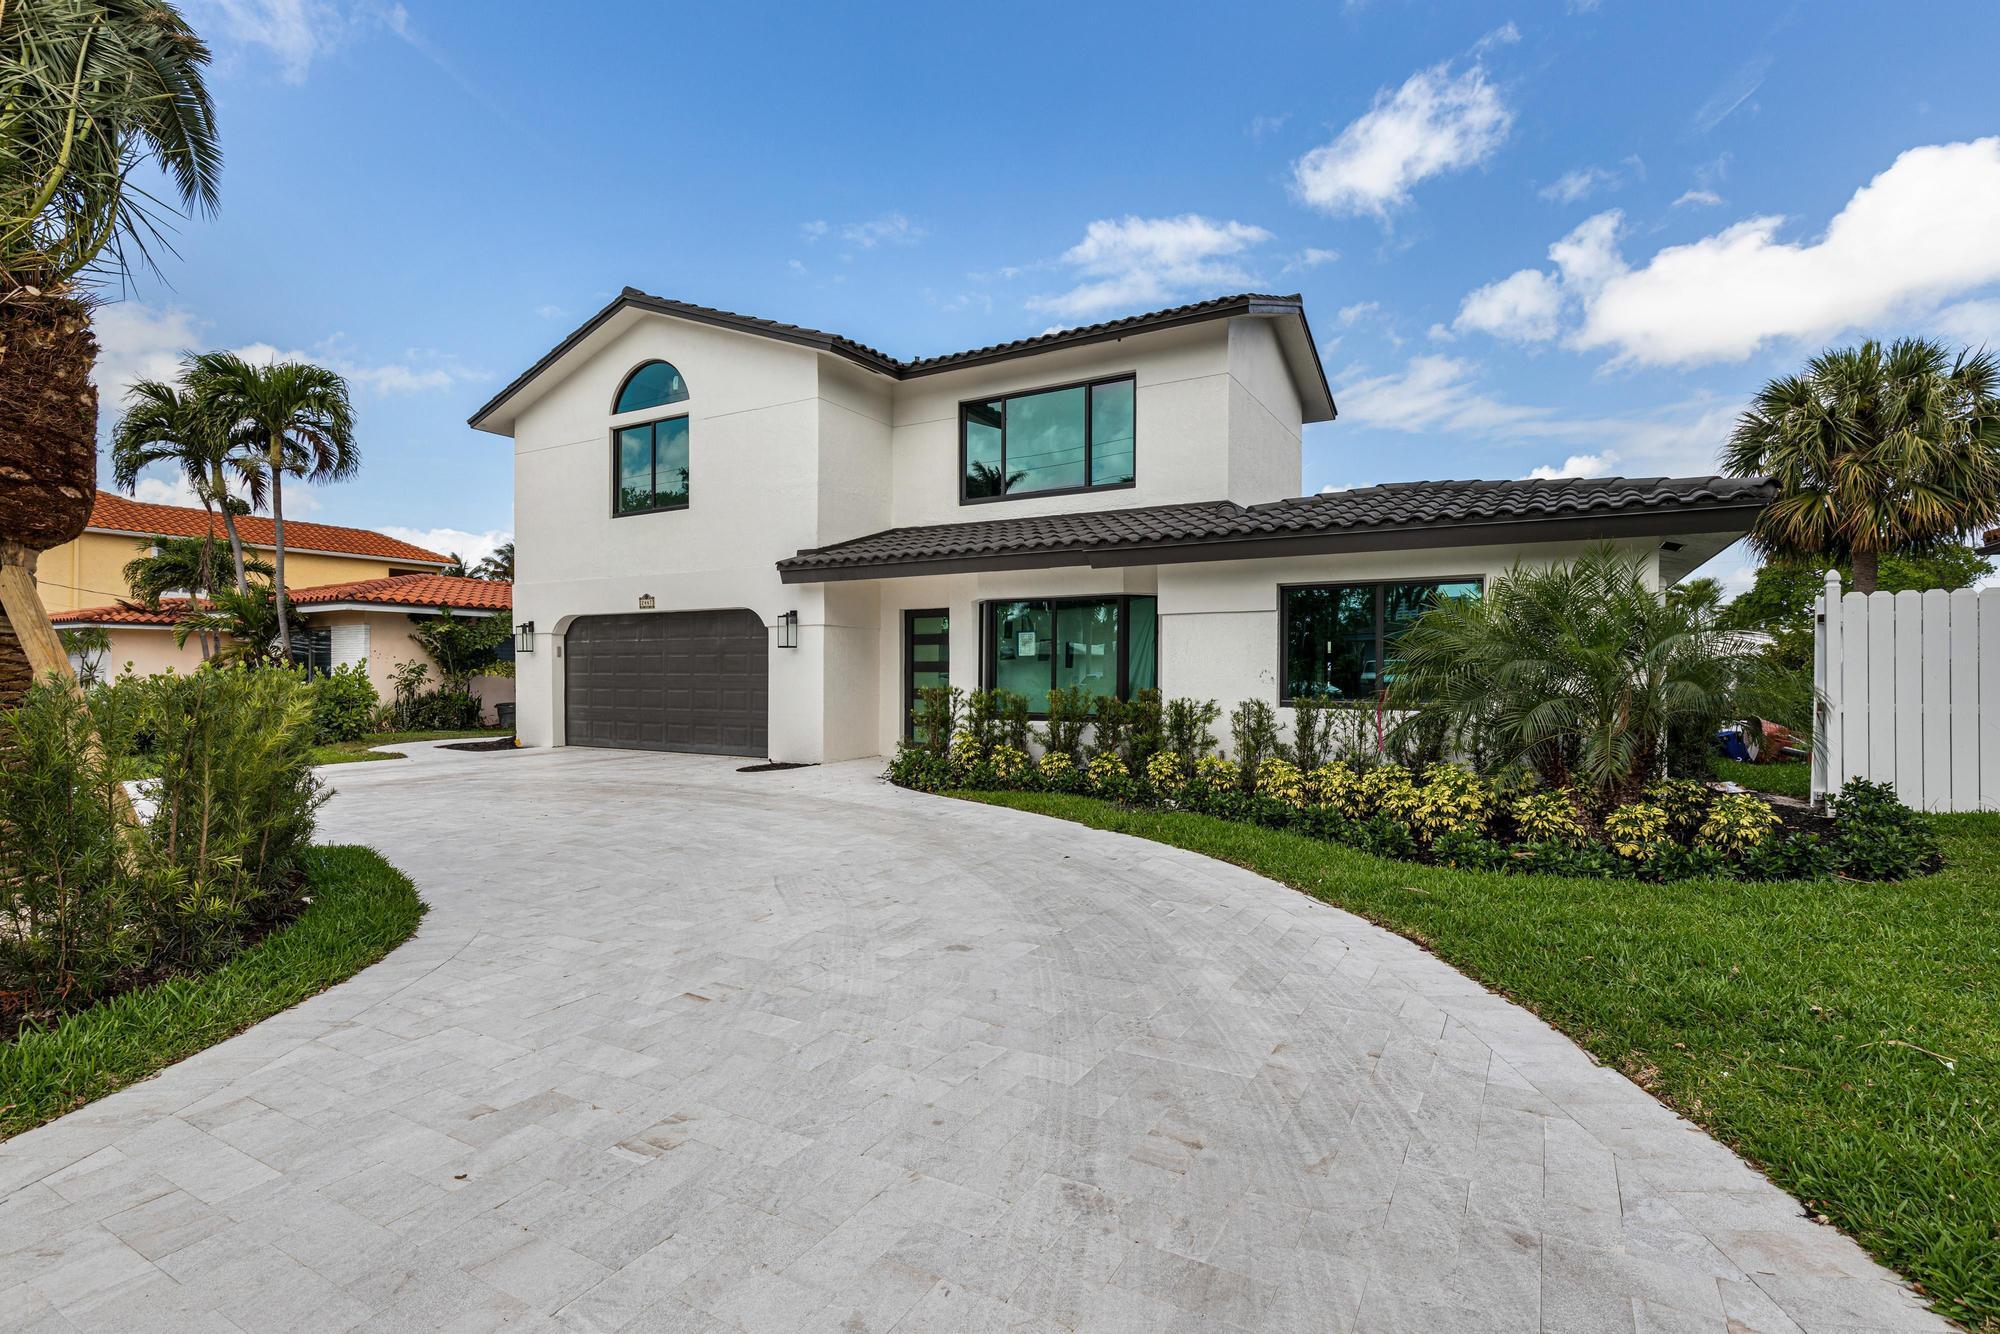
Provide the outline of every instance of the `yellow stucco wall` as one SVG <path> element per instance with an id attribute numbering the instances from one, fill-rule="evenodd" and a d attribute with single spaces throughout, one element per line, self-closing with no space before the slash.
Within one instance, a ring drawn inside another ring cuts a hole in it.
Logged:
<path id="1" fill-rule="evenodd" d="M 75 540 L 41 554 L 37 566 L 37 586 L 46 607 L 52 612 L 106 605 L 131 595 L 121 573 L 125 564 L 151 549 L 147 539 L 88 531 Z M 322 555 L 287 550 L 286 586 L 296 589 L 325 584 L 384 577 L 394 569 L 414 568 L 371 557 Z M 268 562 L 272 556 L 269 548 L 253 548 Z"/>

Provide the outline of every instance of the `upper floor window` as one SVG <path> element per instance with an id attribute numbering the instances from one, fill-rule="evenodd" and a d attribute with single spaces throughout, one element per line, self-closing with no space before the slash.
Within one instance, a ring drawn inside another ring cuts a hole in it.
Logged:
<path id="1" fill-rule="evenodd" d="M 962 502 L 967 503 L 1032 494 L 1046 494 L 1131 486 L 1135 476 L 1135 379 L 1129 376 L 961 403 Z"/>
<path id="2" fill-rule="evenodd" d="M 615 478 L 614 513 L 619 515 L 685 508 L 689 502 L 689 441 L 688 418 L 684 415 L 619 429 L 614 432 Z"/>
<path id="3" fill-rule="evenodd" d="M 662 359 L 641 364 L 628 375 L 617 393 L 613 410 L 614 414 L 621 414 L 685 401 L 689 395 L 684 379 L 673 365 Z"/>

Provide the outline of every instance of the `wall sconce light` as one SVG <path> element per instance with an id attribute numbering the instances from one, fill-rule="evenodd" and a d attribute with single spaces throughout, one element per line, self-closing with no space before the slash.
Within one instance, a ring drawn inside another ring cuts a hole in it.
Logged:
<path id="1" fill-rule="evenodd" d="M 779 648 L 797 649 L 799 641 L 799 614 L 795 609 L 782 613 L 777 624 L 777 643 Z"/>
<path id="2" fill-rule="evenodd" d="M 649 593 L 640 595 L 638 602 L 639 609 L 644 610 L 650 610 L 655 608 L 656 603 L 654 595 Z"/>
<path id="3" fill-rule="evenodd" d="M 517 654 L 531 654 L 534 650 L 534 623 L 530 621 L 516 625 L 515 650 Z"/>

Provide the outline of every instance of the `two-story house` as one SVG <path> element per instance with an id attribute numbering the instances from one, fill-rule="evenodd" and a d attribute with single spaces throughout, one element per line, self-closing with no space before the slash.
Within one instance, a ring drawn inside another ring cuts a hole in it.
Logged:
<path id="1" fill-rule="evenodd" d="M 473 415 L 471 425 L 515 440 L 519 729 L 523 742 L 714 752 L 812 762 L 888 753 L 905 733 L 916 690 L 928 684 L 1008 687 L 1040 707 L 1055 686 L 1125 696 L 1144 688 L 1207 699 L 1375 698 L 1396 632 L 1434 596 L 1477 596 L 1488 578 L 1520 561 L 1554 561 L 1605 540 L 1637 552 L 1665 583 L 1682 577 L 1744 533 L 1770 493 L 1765 482 L 1717 477 L 1400 483 L 1301 497 L 1301 427 L 1334 419 L 1335 405 L 1299 296 L 1236 295 L 954 354 L 903 362 L 838 335 L 653 297 L 629 288 Z"/>

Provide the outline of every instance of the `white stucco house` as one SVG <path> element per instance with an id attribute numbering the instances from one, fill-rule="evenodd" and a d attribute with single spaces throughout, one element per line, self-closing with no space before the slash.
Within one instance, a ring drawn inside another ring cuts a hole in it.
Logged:
<path id="1" fill-rule="evenodd" d="M 1664 582 L 1680 579 L 1744 533 L 1771 493 L 1763 481 L 1721 477 L 1396 483 L 1301 498 L 1301 429 L 1337 411 L 1299 296 L 1237 295 L 949 355 L 902 361 L 834 334 L 663 299 L 629 288 L 475 413 L 470 425 L 515 441 L 518 729 L 522 742 L 716 752 L 811 763 L 893 752 L 920 685 L 1007 686 L 1040 705 L 1054 685 L 1123 695 L 1155 684 L 1168 695 L 1218 699 L 1373 698 L 1396 629 L 1435 595 L 1476 595 L 1494 573 L 1611 540 L 1639 554 Z"/>

